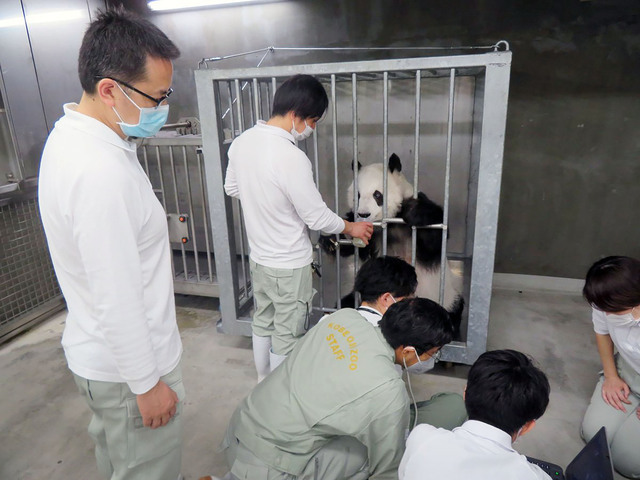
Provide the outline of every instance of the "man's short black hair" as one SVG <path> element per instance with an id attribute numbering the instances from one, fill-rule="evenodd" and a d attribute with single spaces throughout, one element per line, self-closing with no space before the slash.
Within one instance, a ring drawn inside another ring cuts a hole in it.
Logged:
<path id="1" fill-rule="evenodd" d="M 539 418 L 544 414 L 549 402 L 550 385 L 545 374 L 533 364 L 532 359 L 520 352 L 512 350 L 496 350 L 483 353 L 476 361 L 469 371 L 465 397 L 465 403 L 469 419 L 481 421 L 502 430 L 510 435 L 514 434 L 528 422 Z"/>
<path id="2" fill-rule="evenodd" d="M 354 290 L 360 293 L 362 301 L 370 302 L 374 302 L 382 295 L 388 292 L 396 298 L 409 296 L 414 294 L 417 287 L 417 276 L 414 268 L 409 264 L 400 258 L 389 256 L 383 256 L 368 260 L 368 261 L 362 265 L 355 278 Z"/>
<path id="3" fill-rule="evenodd" d="M 640 305 L 640 260 L 624 256 L 608 256 L 594 263 L 588 271 L 583 290 L 583 295 L 590 305 L 604 312 L 611 313 L 623 311 Z"/>
<path id="4" fill-rule="evenodd" d="M 407 298 L 390 306 L 383 316 L 378 325 L 386 341 L 395 349 L 401 346 L 413 346 L 419 356 L 434 347 L 441 347 L 453 340 L 453 326 L 447 311 L 437 303 L 425 298 Z"/>
<path id="5" fill-rule="evenodd" d="M 305 119 L 312 118 L 318 118 L 322 117 L 328 106 L 328 98 L 325 90 L 321 83 L 314 77 L 309 75 L 298 74 L 286 80 L 276 91 L 273 102 L 272 116 L 283 116 L 292 110 L 297 117 Z"/>
<path id="6" fill-rule="evenodd" d="M 99 13 L 95 21 L 91 22 L 84 36 L 79 54 L 78 65 L 79 78 L 83 90 L 89 94 L 94 94 L 96 85 L 99 79 L 95 77 L 113 77 L 128 83 L 133 83 L 145 78 L 147 56 L 168 60 L 173 60 L 181 54 L 175 45 L 160 29 L 150 22 L 120 7 Z"/>

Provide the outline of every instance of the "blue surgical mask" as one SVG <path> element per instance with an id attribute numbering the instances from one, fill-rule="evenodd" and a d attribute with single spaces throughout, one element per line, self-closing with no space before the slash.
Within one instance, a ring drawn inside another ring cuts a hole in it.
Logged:
<path id="1" fill-rule="evenodd" d="M 114 107 L 112 107 L 114 111 L 120 120 L 118 124 L 125 135 L 131 137 L 150 137 L 156 135 L 168 119 L 169 105 L 163 105 L 156 107 L 147 107 L 141 108 L 132 100 L 120 86 L 117 82 L 116 84 L 131 103 L 140 110 L 139 120 L 137 124 L 129 124 L 124 121 Z"/>
<path id="2" fill-rule="evenodd" d="M 292 128 L 290 132 L 296 141 L 301 141 L 307 139 L 314 131 L 306 122 L 306 120 L 304 120 L 305 126 L 305 130 L 301 133 L 296 130 L 294 121 L 292 118 Z"/>

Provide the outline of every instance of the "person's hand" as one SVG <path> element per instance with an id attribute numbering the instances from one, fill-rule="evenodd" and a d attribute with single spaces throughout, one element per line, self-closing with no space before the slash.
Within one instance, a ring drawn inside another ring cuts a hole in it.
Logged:
<path id="1" fill-rule="evenodd" d="M 626 409 L 623 404 L 630 404 L 628 397 L 630 390 L 628 386 L 621 378 L 616 376 L 616 377 L 605 378 L 602 388 L 602 398 L 606 403 L 616 409 L 626 412 Z"/>
<path id="2" fill-rule="evenodd" d="M 367 246 L 373 233 L 373 224 L 370 222 L 358 221 L 360 222 L 353 222 L 345 221 L 345 229 L 343 233 L 355 238 L 360 238 Z"/>
<path id="3" fill-rule="evenodd" d="M 640 407 L 638 407 L 636 411 L 636 416 L 637 414 L 638 419 L 640 419 Z"/>
<path id="4" fill-rule="evenodd" d="M 137 403 L 143 419 L 143 425 L 154 429 L 166 425 L 176 412 L 176 406 L 179 400 L 177 394 L 161 380 L 151 389 L 143 394 L 137 395 Z"/>

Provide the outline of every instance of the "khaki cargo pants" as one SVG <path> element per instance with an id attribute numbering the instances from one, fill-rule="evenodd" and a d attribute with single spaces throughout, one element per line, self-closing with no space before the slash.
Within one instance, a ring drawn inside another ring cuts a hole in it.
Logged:
<path id="1" fill-rule="evenodd" d="M 282 355 L 288 355 L 293 349 L 298 339 L 304 335 L 309 327 L 309 317 L 315 292 L 312 286 L 312 274 L 311 265 L 295 269 L 283 269 L 266 267 L 250 261 L 251 273 L 255 306 L 252 328 L 255 335 L 263 337 L 271 337 L 273 354 Z"/>

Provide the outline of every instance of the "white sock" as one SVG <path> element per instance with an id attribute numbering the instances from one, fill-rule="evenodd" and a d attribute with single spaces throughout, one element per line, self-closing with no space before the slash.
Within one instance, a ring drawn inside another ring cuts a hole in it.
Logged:
<path id="1" fill-rule="evenodd" d="M 271 336 L 264 337 L 254 334 L 252 335 L 253 345 L 253 354 L 258 376 L 258 382 L 260 382 L 271 372 L 270 361 Z"/>
<path id="2" fill-rule="evenodd" d="M 271 349 L 269 352 L 270 360 L 270 364 L 271 372 L 272 372 L 288 357 L 285 355 L 281 355 L 275 354 Z"/>

